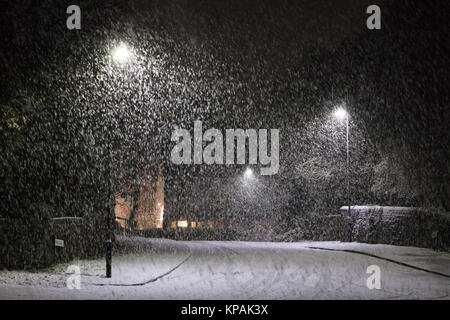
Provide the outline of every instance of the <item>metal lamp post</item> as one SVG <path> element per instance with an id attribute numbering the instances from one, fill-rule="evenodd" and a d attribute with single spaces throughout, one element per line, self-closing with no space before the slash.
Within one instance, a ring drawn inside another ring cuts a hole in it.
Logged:
<path id="1" fill-rule="evenodd" d="M 350 184 L 349 169 L 350 165 L 349 158 L 349 113 L 343 108 L 338 108 L 335 112 L 334 114 L 337 119 L 342 120 L 346 119 L 346 169 L 347 191 L 347 196 L 348 212 L 349 217 L 350 215 L 351 210 L 350 207 Z"/>
<path id="2" fill-rule="evenodd" d="M 106 252 L 106 277 L 111 279 L 112 273 L 112 232 L 113 234 L 112 225 L 112 219 L 114 215 L 114 201 L 115 203 L 113 186 L 112 167 L 112 163 L 113 159 L 112 152 L 111 137 L 108 142 L 109 162 L 109 179 L 108 202 L 107 227 Z M 114 48 L 112 52 L 112 59 L 114 63 L 121 65 L 127 62 L 129 59 L 130 54 L 128 48 L 124 44 L 120 44 L 120 45 Z"/>

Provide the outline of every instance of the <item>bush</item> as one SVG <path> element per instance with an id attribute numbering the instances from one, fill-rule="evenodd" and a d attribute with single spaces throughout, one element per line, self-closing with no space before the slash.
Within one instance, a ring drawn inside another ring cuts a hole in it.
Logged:
<path id="1" fill-rule="evenodd" d="M 279 235 L 274 238 L 275 241 L 281 241 L 290 242 L 306 240 L 317 241 L 342 241 L 345 237 L 344 218 L 340 215 L 331 215 L 325 216 L 315 214 L 307 215 L 300 218 L 296 219 L 294 229 Z"/>
<path id="2" fill-rule="evenodd" d="M 143 231 L 138 231 L 137 234 L 144 237 L 151 238 L 166 238 L 174 240 L 226 240 L 239 240 L 238 232 L 234 230 L 222 228 L 171 228 L 166 230 L 162 229 L 150 229 Z"/>
<path id="3" fill-rule="evenodd" d="M 102 232 L 98 232 L 95 224 L 82 218 L 56 218 L 52 219 L 44 218 L 39 219 L 35 218 L 24 219 L 20 218 L 0 219 L 0 268 L 13 269 L 33 269 L 44 268 L 58 262 L 65 262 L 77 258 L 83 258 L 96 257 L 104 252 L 104 240 L 102 236 Z M 64 247 L 54 247 L 55 238 L 60 239 L 64 241 Z"/>
<path id="4" fill-rule="evenodd" d="M 52 239 L 48 220 L 36 219 L 3 219 L 0 224 L 0 268 L 13 269 L 33 269 L 50 266 L 53 262 Z"/>

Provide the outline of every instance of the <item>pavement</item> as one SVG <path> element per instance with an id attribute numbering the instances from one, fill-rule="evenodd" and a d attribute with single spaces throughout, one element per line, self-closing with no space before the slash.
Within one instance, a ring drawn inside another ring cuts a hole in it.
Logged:
<path id="1" fill-rule="evenodd" d="M 18 271 L 0 271 L 0 299 L 219 299 L 239 299 L 441 299 L 450 300 L 450 254 L 421 248 L 371 244 L 331 242 L 300 242 L 290 243 L 223 241 L 177 241 L 162 239 L 131 238 L 126 241 L 138 244 L 135 251 L 128 245 L 129 252 L 116 253 L 113 258 L 113 276 L 109 279 L 104 277 L 105 263 L 103 259 L 89 260 L 76 260 L 47 269 L 32 272 Z"/>

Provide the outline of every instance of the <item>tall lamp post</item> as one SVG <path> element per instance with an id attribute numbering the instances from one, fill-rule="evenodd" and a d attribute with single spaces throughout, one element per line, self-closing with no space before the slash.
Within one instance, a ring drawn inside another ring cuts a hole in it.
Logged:
<path id="1" fill-rule="evenodd" d="M 347 196 L 348 214 L 350 217 L 350 185 L 349 168 L 350 164 L 349 159 L 349 114 L 344 108 L 340 107 L 341 108 L 336 109 L 334 113 L 334 115 L 337 119 L 346 121 L 346 168 Z"/>
<path id="2" fill-rule="evenodd" d="M 112 147 L 111 134 L 108 142 L 109 162 L 109 181 L 108 200 L 107 227 L 106 252 L 106 278 L 111 278 L 112 274 L 112 236 L 113 232 L 112 227 L 112 219 L 114 216 L 114 201 L 115 203 L 114 195 L 112 171 L 112 163 L 113 159 L 112 154 Z M 123 65 L 129 60 L 130 54 L 128 49 L 125 44 L 121 44 L 115 47 L 112 52 L 112 59 L 114 63 L 118 65 Z"/>

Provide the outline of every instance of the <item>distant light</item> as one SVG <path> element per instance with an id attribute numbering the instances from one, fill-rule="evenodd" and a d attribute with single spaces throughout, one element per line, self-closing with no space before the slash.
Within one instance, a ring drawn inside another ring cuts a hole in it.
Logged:
<path id="1" fill-rule="evenodd" d="M 160 211 L 160 215 L 159 219 L 157 219 L 158 221 L 157 228 L 162 228 L 163 224 L 164 214 L 164 206 L 161 206 Z M 160 205 L 160 203 L 157 204 Z"/>
<path id="2" fill-rule="evenodd" d="M 340 120 L 342 120 L 346 118 L 348 114 L 346 110 L 343 108 L 341 107 L 337 109 L 334 113 L 335 117 Z"/>
<path id="3" fill-rule="evenodd" d="M 114 48 L 112 52 L 112 56 L 113 60 L 117 63 L 122 64 L 128 61 L 130 55 L 129 50 L 125 44 L 120 44 L 120 45 Z"/>
<path id="4" fill-rule="evenodd" d="M 244 177 L 247 178 L 251 178 L 253 175 L 253 170 L 251 168 L 247 168 L 244 174 Z"/>
<path id="5" fill-rule="evenodd" d="M 180 227 L 184 228 L 188 227 L 188 223 L 187 220 L 181 220 L 177 222 L 177 226 Z"/>

